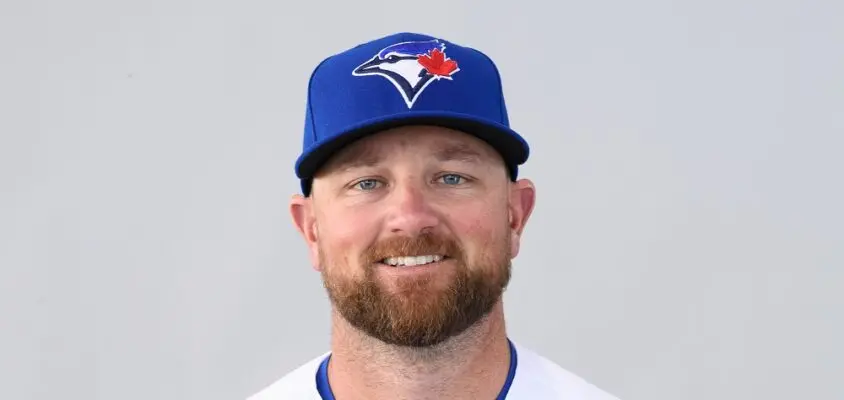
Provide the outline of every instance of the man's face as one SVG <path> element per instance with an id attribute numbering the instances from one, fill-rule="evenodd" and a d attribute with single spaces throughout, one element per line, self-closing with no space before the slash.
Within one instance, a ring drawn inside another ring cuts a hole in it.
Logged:
<path id="1" fill-rule="evenodd" d="M 320 271 L 333 306 L 350 324 L 370 335 L 390 344 L 419 347 L 433 345 L 460 333 L 486 315 L 498 301 L 510 278 L 510 260 L 517 254 L 519 236 L 533 204 L 533 191 L 528 182 L 511 183 L 500 156 L 490 146 L 471 136 L 444 128 L 416 126 L 401 128 L 377 134 L 356 142 L 333 157 L 314 181 L 311 199 L 296 198 L 293 208 L 294 218 L 310 246 L 313 263 Z"/>

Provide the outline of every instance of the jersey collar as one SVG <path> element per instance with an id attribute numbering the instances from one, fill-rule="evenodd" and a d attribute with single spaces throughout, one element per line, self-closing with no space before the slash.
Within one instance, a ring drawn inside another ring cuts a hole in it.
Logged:
<path id="1" fill-rule="evenodd" d="M 335 400 L 334 396 L 329 383 L 327 370 L 331 355 L 329 354 L 321 362 L 316 374 L 316 386 L 322 400 Z M 508 339 L 508 343 L 510 352 L 510 361 L 509 368 L 506 380 L 501 390 L 495 400 L 505 400 L 514 379 L 518 362 L 517 352 L 514 343 Z"/>

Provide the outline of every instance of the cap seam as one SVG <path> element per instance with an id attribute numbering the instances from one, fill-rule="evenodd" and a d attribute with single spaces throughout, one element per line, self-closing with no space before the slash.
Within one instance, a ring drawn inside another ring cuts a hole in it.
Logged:
<path id="1" fill-rule="evenodd" d="M 479 54 L 487 60 L 490 64 L 495 74 L 496 83 L 498 87 L 497 88 L 500 94 L 500 98 L 498 103 L 500 123 L 504 124 L 509 126 L 509 119 L 505 120 L 504 103 L 504 94 L 502 82 L 500 72 L 497 66 L 488 55 L 481 51 L 477 49 L 473 48 L 468 48 Z"/>
<path id="2" fill-rule="evenodd" d="M 313 82 L 314 84 L 314 78 L 322 65 L 334 56 L 330 56 L 323 59 L 314 69 L 311 74 L 308 85 L 307 90 L 308 94 L 307 99 L 308 113 L 310 116 L 310 121 L 307 122 L 311 124 L 311 141 L 317 141 L 317 135 L 315 121 L 315 117 L 313 109 L 312 94 Z"/>

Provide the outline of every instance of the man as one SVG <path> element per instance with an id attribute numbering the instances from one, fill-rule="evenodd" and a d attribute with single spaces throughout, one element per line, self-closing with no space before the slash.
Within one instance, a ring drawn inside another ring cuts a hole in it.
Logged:
<path id="1" fill-rule="evenodd" d="M 529 149 L 522 136 L 510 129 L 499 74 L 493 62 L 479 51 L 430 36 L 404 33 L 379 38 L 323 60 L 312 73 L 309 85 L 303 151 L 295 166 L 303 194 L 294 196 L 290 209 L 295 226 L 307 243 L 313 267 L 320 272 L 332 305 L 331 351 L 311 361 L 252 396 L 251 400 L 289 399 L 304 400 L 408 399 L 609 400 L 613 397 L 508 338 L 505 326 L 501 294 L 510 280 L 510 261 L 518 254 L 521 236 L 534 207 L 535 189 L 528 179 L 518 179 L 518 166 L 527 161 Z"/>

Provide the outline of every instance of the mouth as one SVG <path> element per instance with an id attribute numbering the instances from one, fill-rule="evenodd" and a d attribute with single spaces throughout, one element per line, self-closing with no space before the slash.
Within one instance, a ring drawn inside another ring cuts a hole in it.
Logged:
<path id="1" fill-rule="evenodd" d="M 447 256 L 436 254 L 430 255 L 404 256 L 388 257 L 380 260 L 380 263 L 389 267 L 402 268 L 422 266 L 435 264 L 450 259 Z"/>

